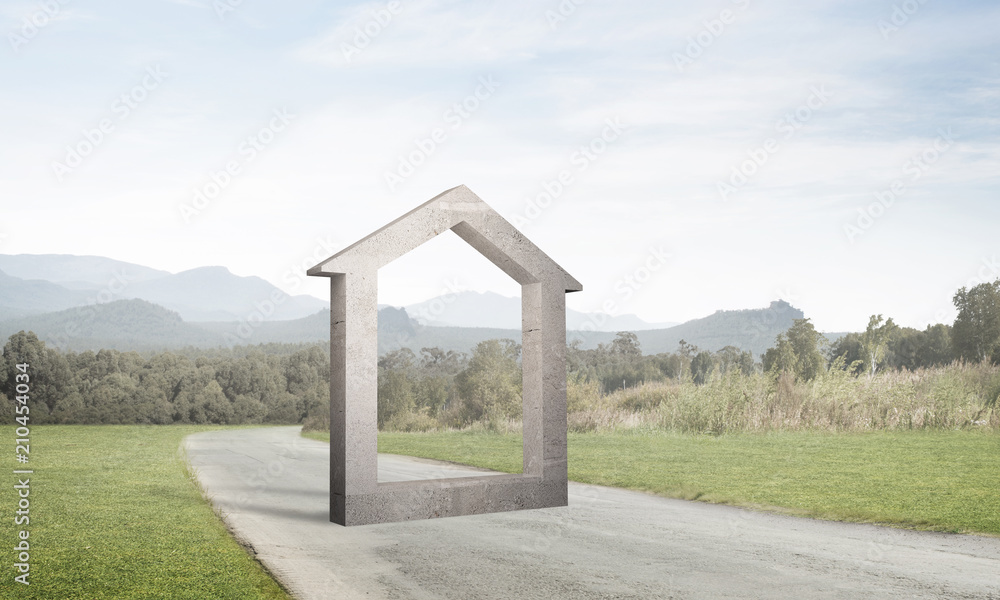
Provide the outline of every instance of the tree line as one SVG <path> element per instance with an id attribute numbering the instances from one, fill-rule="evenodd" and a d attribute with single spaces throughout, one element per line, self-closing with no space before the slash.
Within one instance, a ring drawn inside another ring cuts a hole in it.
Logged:
<path id="1" fill-rule="evenodd" d="M 327 349 L 318 345 L 289 346 L 285 345 L 212 351 L 206 355 L 169 351 L 151 354 L 107 350 L 64 353 L 45 345 L 34 333 L 22 331 L 9 337 L 0 360 L 0 391 L 6 399 L 0 411 L 7 421 L 13 418 L 19 364 L 29 364 L 31 423 L 88 424 L 307 424 L 329 427 L 330 357 Z M 428 428 L 442 423 L 459 428 L 476 422 L 499 423 L 520 417 L 521 397 L 520 346 L 511 340 L 489 340 L 479 343 L 471 355 L 424 347 L 419 358 L 407 348 L 383 354 L 378 361 L 378 425 L 399 429 Z"/>
<path id="2" fill-rule="evenodd" d="M 856 374 L 874 375 L 879 369 L 910 370 L 946 365 L 958 360 L 970 363 L 989 362 L 1000 365 L 1000 279 L 990 283 L 981 283 L 971 288 L 961 287 L 952 298 L 958 313 L 953 325 L 941 324 L 930 325 L 923 331 L 907 327 L 900 327 L 880 314 L 871 316 L 864 332 L 846 334 L 831 345 L 813 327 L 808 319 L 797 320 L 787 332 L 778 336 L 775 345 L 762 356 L 762 370 L 789 373 L 806 380 L 812 379 L 824 368 L 841 368 Z"/>
<path id="3" fill-rule="evenodd" d="M 222 424 L 299 423 L 328 428 L 330 366 L 328 350 L 320 345 L 260 346 L 211 351 L 169 351 L 152 354 L 107 350 L 63 353 L 45 346 L 34 333 L 22 331 L 8 338 L 0 364 L 0 391 L 7 399 L 2 408 L 4 418 L 13 418 L 16 363 L 30 363 L 32 423 L 126 424 L 215 423 Z M 758 360 L 751 353 L 730 345 L 711 353 L 681 340 L 676 352 L 644 355 L 634 332 L 619 332 L 611 343 L 584 350 L 577 340 L 567 347 L 567 377 L 570 387 L 587 386 L 602 395 L 656 381 L 690 381 L 697 385 L 731 374 L 771 373 L 809 381 L 827 369 L 844 369 L 855 375 L 873 374 L 880 369 L 912 370 L 950 364 L 956 360 L 1000 363 L 1000 285 L 1000 280 L 957 291 L 953 299 L 959 312 L 953 325 L 936 324 L 922 331 L 898 326 L 881 315 L 872 315 L 865 332 L 848 334 L 830 345 L 807 319 L 797 319 Z M 521 417 L 521 346 L 512 340 L 494 339 L 479 343 L 470 354 L 424 347 L 418 355 L 406 348 L 386 352 L 378 359 L 378 423 L 381 428 L 406 431 L 449 427 L 462 428 L 478 423 L 494 429 L 515 424 Z"/>
<path id="4" fill-rule="evenodd" d="M 330 365 L 328 354 L 318 346 L 306 346 L 288 355 L 268 354 L 259 349 L 192 358 L 183 353 L 165 352 L 148 355 L 110 350 L 63 353 L 46 346 L 34 333 L 22 331 L 9 337 L 0 360 L 0 390 L 8 400 L 3 406 L 4 413 L 13 414 L 16 363 L 28 363 L 31 378 L 30 405 L 32 423 L 97 424 L 231 424 L 298 423 L 320 410 L 328 410 Z"/>

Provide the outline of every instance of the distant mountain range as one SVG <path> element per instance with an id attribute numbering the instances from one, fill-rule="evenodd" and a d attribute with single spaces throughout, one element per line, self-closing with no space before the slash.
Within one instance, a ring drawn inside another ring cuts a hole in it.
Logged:
<path id="1" fill-rule="evenodd" d="M 16 317 L 96 304 L 102 304 L 121 299 L 141 299 L 175 311 L 187 322 L 214 321 L 238 321 L 260 311 L 266 320 L 290 320 L 305 317 L 327 307 L 328 302 L 306 295 L 291 296 L 261 278 L 236 276 L 223 267 L 202 267 L 175 274 L 134 264 L 96 256 L 52 255 L 23 255 L 0 255 L 0 315 Z M 260 303 L 275 305 L 273 311 L 257 309 Z"/>
<path id="2" fill-rule="evenodd" d="M 804 318 L 804 313 L 783 300 L 776 300 L 765 309 L 721 310 L 704 318 L 692 320 L 668 329 L 646 332 L 636 332 L 645 353 L 675 352 L 681 339 L 704 350 L 716 351 L 730 344 L 742 349 L 753 351 L 755 358 L 759 358 L 766 350 L 774 345 L 776 337 L 794 324 L 794 320 Z M 829 334 L 838 338 L 843 334 Z"/>
<path id="3" fill-rule="evenodd" d="M 222 267 L 204 267 L 175 274 L 100 257 L 56 255 L 0 255 L 0 343 L 19 330 L 32 330 L 45 342 L 64 350 L 96 350 L 102 348 L 148 351 L 189 347 L 208 348 L 275 343 L 329 343 L 329 303 L 310 296 L 290 296 L 258 277 L 238 277 Z M 611 316 L 568 311 L 568 342 L 578 341 L 584 349 L 612 342 L 617 331 L 635 331 L 645 354 L 676 351 L 680 339 L 712 352 L 730 344 L 759 356 L 804 313 L 779 299 L 766 308 L 717 312 L 707 317 L 680 324 L 650 324 L 632 315 Z M 478 342 L 492 338 L 520 339 L 520 300 L 491 293 L 461 292 L 403 308 L 379 307 L 379 353 L 406 346 L 416 352 L 426 346 L 469 353 Z M 272 315 L 261 315 L 258 305 L 279 297 Z M 827 334 L 831 341 L 843 334 Z"/>
<path id="4" fill-rule="evenodd" d="M 274 311 L 263 316 L 266 322 L 299 319 L 328 308 L 328 301 L 306 295 L 290 296 L 261 278 L 236 276 L 223 267 L 202 267 L 175 274 L 131 263 L 96 256 L 22 255 L 0 255 L 0 319 L 37 314 L 125 299 L 141 299 L 177 312 L 187 322 L 239 321 L 261 312 L 258 308 L 259 303 L 274 303 Z M 414 316 L 420 324 L 432 326 L 475 327 L 520 329 L 520 299 L 507 297 L 491 292 L 480 293 L 467 291 L 432 299 L 405 307 L 409 315 Z M 677 323 L 648 323 L 631 314 L 611 316 L 598 313 L 590 314 L 567 310 L 567 327 L 575 329 L 600 323 L 599 331 L 643 330 L 669 327 Z"/>
<path id="5" fill-rule="evenodd" d="M 223 337 L 197 323 L 187 323 L 175 312 L 143 300 L 133 299 L 68 309 L 52 313 L 36 314 L 0 321 L 0 336 L 4 341 L 19 330 L 33 331 L 46 344 L 60 349 L 77 351 L 107 349 L 149 351 L 182 348 L 188 346 L 207 348 L 227 345 Z"/>
<path id="6" fill-rule="evenodd" d="M 96 290 L 108 285 L 110 281 L 123 277 L 132 282 L 148 281 L 170 276 L 169 272 L 103 257 L 93 256 L 61 255 L 50 254 L 38 255 L 23 254 L 15 255 L 0 255 L 0 269 L 11 276 L 29 280 L 43 280 L 58 284 L 69 289 Z"/>
<path id="7" fill-rule="evenodd" d="M 11 276 L 0 270 L 0 315 L 7 317 L 16 317 L 36 313 L 61 310 L 77 305 L 82 305 L 86 303 L 86 292 L 79 290 L 72 290 L 49 281 L 37 280 L 27 280 Z"/>
<path id="8" fill-rule="evenodd" d="M 408 305 L 404 307 L 409 316 L 422 325 L 441 327 L 480 327 L 506 329 L 521 329 L 521 298 L 503 296 L 493 292 L 464 291 L 435 298 L 420 303 Z M 567 313 L 567 329 L 595 328 L 600 332 L 635 331 L 665 328 L 675 326 L 675 322 L 649 323 L 632 314 L 612 316 L 601 313 L 583 313 L 568 308 Z"/>
<path id="9" fill-rule="evenodd" d="M 767 349 L 774 345 L 776 337 L 791 327 L 796 319 L 804 318 L 804 313 L 783 300 L 776 300 L 766 308 L 739 310 L 719 311 L 709 316 L 664 328 L 648 329 L 605 327 L 603 331 L 568 327 L 567 343 L 577 341 L 585 349 L 612 342 L 618 331 L 634 331 L 645 355 L 676 351 L 681 340 L 705 350 L 714 352 L 731 345 L 752 353 L 758 360 Z M 407 306 L 406 312 L 410 314 L 411 326 L 406 332 L 394 331 L 396 339 L 387 338 L 381 320 L 384 313 L 380 311 L 380 332 L 379 351 L 405 346 L 417 353 L 420 348 L 434 346 L 468 352 L 479 341 L 496 337 L 520 340 L 520 327 L 463 327 L 422 325 Z M 825 333 L 831 343 L 846 333 Z M 494 303 L 486 306 L 500 311 L 505 305 L 493 299 Z M 458 304 L 458 299 L 452 299 L 452 304 Z M 590 318 L 584 314 L 584 322 Z"/>
<path id="10" fill-rule="evenodd" d="M 49 345 L 63 350 L 84 351 L 105 348 L 122 350 L 153 351 L 190 347 L 209 348 L 264 344 L 329 343 L 329 311 L 323 310 L 304 318 L 281 321 L 253 321 L 187 322 L 177 313 L 143 300 L 132 299 L 41 314 L 33 314 L 0 321 L 0 342 L 20 330 L 33 331 Z M 782 302 L 776 302 L 764 310 L 725 311 L 671 328 L 636 332 L 643 350 L 647 354 L 675 351 L 681 339 L 704 350 L 715 351 L 729 344 L 751 352 L 758 358 L 801 312 Z M 507 338 L 520 341 L 520 330 L 508 328 L 426 326 L 409 317 L 405 309 L 386 307 L 379 311 L 379 354 L 406 346 L 417 353 L 425 346 L 470 353 L 477 343 L 492 338 Z M 612 342 L 616 333 L 568 331 L 567 342 L 578 340 L 584 349 Z M 724 330 L 734 327 L 728 335 Z"/>

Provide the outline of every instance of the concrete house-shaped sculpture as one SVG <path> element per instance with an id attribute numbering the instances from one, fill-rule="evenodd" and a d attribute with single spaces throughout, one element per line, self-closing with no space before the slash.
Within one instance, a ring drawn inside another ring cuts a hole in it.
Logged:
<path id="1" fill-rule="evenodd" d="M 443 193 L 310 269 L 308 275 L 331 277 L 331 452 L 330 521 L 346 526 L 567 505 L 567 445 L 565 354 L 566 346 L 565 293 L 581 290 L 583 286 L 464 185 Z M 377 270 L 449 229 L 520 284 L 522 292 L 523 465 L 522 474 L 379 483 L 377 476 Z"/>

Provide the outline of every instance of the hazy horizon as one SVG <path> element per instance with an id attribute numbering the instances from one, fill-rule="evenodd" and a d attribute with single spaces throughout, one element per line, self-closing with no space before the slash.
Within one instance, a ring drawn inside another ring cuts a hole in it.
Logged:
<path id="1" fill-rule="evenodd" d="M 452 287 L 441 291 L 444 293 L 427 297 L 405 305 L 379 302 L 379 307 L 389 307 L 397 309 L 409 309 L 415 306 L 443 298 L 445 302 L 441 306 L 445 309 L 435 317 L 441 317 L 436 321 L 446 323 L 450 320 L 448 316 L 448 306 L 456 297 L 462 294 L 474 294 L 478 296 L 486 296 L 491 294 L 506 300 L 520 300 L 520 293 L 510 290 L 505 294 L 490 289 L 484 290 L 461 289 L 456 287 Z M 631 313 L 619 313 L 614 316 L 634 317 L 649 325 L 656 325 L 660 328 L 667 328 L 682 324 L 688 321 L 700 319 L 710 316 L 725 309 L 717 309 L 703 315 L 697 316 L 684 322 L 667 320 L 661 321 L 647 321 Z M 125 287 L 112 286 L 118 293 L 102 290 L 100 297 L 91 300 L 101 304 L 129 297 L 119 293 L 128 287 L 125 282 Z M 46 278 L 42 276 L 26 276 L 22 267 L 17 272 L 17 276 L 23 279 L 36 279 L 52 281 L 56 283 L 61 283 L 66 281 L 60 278 Z M 93 255 L 34 255 L 28 254 L 12 256 L 36 256 L 43 257 L 48 256 L 107 259 L 111 257 L 100 257 Z M 115 278 L 120 282 L 130 281 L 130 274 L 113 270 Z M 223 268 L 230 272 L 227 267 L 220 265 L 202 265 L 191 270 Z M 733 310 L 759 310 L 769 308 L 770 305 L 747 307 Z M 329 302 L 329 298 L 323 298 L 310 294 L 302 294 L 321 302 Z M 601 311 L 594 311 L 586 312 L 578 311 L 580 315 L 608 314 Z M 603 326 L 603 323 L 593 322 L 599 327 L 598 331 L 614 331 Z M 164 271 L 165 276 L 176 275 L 185 271 L 174 272 Z M 410 317 L 420 320 L 422 315 L 409 314 Z M 0 264 L 0 271 L 11 275 L 4 269 L 4 265 Z M 88 289 L 74 286 L 69 289 Z M 275 320 L 287 320 L 287 318 L 275 318 Z M 147 269 L 146 265 L 136 265 Z M 0 257 L 13 255 L 0 254 Z M 784 301 L 780 298 L 775 301 Z"/>

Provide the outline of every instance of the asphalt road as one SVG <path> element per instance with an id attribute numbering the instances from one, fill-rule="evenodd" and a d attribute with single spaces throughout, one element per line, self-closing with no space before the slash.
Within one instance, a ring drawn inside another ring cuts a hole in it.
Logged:
<path id="1" fill-rule="evenodd" d="M 233 532 L 297 598 L 476 599 L 628 598 L 643 599 L 908 599 L 921 598 L 1000 600 L 1000 538 L 907 531 L 883 527 L 819 521 L 662 498 L 642 493 L 570 483 L 570 507 L 345 528 L 328 522 L 328 445 L 299 437 L 297 428 L 270 428 L 201 433 L 186 437 L 185 450 L 202 486 Z M 469 475 L 470 470 L 426 460 L 379 455 L 380 481 Z"/>

